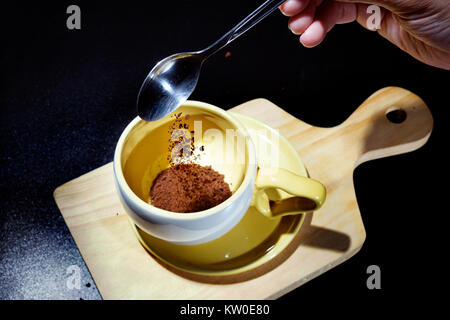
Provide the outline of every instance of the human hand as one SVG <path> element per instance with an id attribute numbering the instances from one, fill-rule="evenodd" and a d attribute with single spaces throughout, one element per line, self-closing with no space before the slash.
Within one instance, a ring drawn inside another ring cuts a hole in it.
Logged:
<path id="1" fill-rule="evenodd" d="M 364 27 L 370 29 L 369 23 L 372 13 L 366 11 L 370 5 L 376 5 L 380 7 L 380 22 L 377 30 L 379 34 L 415 58 L 429 65 L 450 70 L 450 0 L 341 0 L 337 1 L 331 0 L 289 0 L 280 6 L 282 13 L 290 17 L 288 26 L 294 34 L 300 35 L 300 42 L 306 47 L 314 47 L 321 43 L 327 34 L 336 24 L 342 24 L 356 21 Z"/>

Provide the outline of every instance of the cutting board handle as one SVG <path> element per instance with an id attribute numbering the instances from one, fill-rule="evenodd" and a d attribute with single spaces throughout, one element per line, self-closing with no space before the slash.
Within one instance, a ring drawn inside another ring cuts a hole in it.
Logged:
<path id="1" fill-rule="evenodd" d="M 335 133 L 351 152 L 355 167 L 366 161 L 408 152 L 418 149 L 426 143 L 432 131 L 433 125 L 433 118 L 429 109 L 421 98 L 409 91 L 398 87 L 387 87 L 376 92 L 372 95 L 345 121 L 340 125 L 334 128 Z"/>

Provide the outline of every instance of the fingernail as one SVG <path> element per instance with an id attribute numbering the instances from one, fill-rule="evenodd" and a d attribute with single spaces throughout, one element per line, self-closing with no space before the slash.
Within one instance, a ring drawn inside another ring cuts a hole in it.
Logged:
<path id="1" fill-rule="evenodd" d="M 280 11 L 281 11 L 283 15 L 288 16 L 284 11 L 285 8 L 286 10 L 286 6 L 288 6 L 292 4 L 294 2 L 291 0 L 289 0 L 285 2 L 281 5 L 280 6 Z"/>
<path id="2" fill-rule="evenodd" d="M 302 40 L 302 36 L 300 36 L 299 40 L 302 45 L 306 48 L 313 48 L 313 46 L 306 45 Z"/>
<path id="3" fill-rule="evenodd" d="M 300 35 L 300 33 L 296 33 L 291 26 L 291 25 L 292 24 L 288 23 L 288 29 L 295 35 Z"/>
<path id="4" fill-rule="evenodd" d="M 303 34 L 301 33 L 293 31 L 295 30 L 290 29 L 290 30 L 294 35 L 298 35 L 296 36 Z"/>

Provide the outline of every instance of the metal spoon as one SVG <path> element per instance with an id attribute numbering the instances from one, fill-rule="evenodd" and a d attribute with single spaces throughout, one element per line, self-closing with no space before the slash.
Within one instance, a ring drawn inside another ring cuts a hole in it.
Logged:
<path id="1" fill-rule="evenodd" d="M 195 89 L 203 62 L 210 56 L 230 43 L 270 14 L 286 0 L 267 0 L 259 7 L 213 44 L 201 51 L 180 53 L 167 57 L 156 64 L 147 76 L 140 89 L 137 102 L 138 114 L 141 118 L 147 121 L 154 121 L 163 118 L 179 107 L 191 94 Z"/>

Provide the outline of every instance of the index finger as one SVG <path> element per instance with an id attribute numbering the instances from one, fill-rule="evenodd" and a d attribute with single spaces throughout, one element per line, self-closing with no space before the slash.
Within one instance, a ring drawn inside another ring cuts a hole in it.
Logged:
<path id="1" fill-rule="evenodd" d="M 293 16 L 298 14 L 304 10 L 312 0 L 289 0 L 285 2 L 279 7 L 281 11 L 284 15 L 289 16 Z"/>

